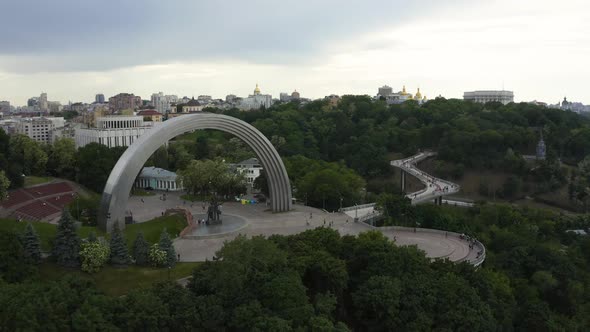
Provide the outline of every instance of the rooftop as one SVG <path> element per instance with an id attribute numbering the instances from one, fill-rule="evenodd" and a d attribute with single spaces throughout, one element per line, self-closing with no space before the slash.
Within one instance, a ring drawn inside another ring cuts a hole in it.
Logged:
<path id="1" fill-rule="evenodd" d="M 144 167 L 140 173 L 141 178 L 142 177 L 157 178 L 165 178 L 169 179 L 171 178 L 175 179 L 177 177 L 176 173 L 160 168 L 155 167 L 151 166 L 152 167 Z"/>

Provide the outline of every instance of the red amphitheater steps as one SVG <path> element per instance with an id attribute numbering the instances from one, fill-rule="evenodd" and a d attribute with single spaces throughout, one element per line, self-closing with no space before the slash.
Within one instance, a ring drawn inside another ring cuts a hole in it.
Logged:
<path id="1" fill-rule="evenodd" d="M 9 208 L 26 202 L 32 199 L 33 199 L 33 197 L 25 191 L 21 189 L 20 189 L 13 191 L 9 191 L 7 200 L 3 201 L 0 205 L 5 208 Z"/>

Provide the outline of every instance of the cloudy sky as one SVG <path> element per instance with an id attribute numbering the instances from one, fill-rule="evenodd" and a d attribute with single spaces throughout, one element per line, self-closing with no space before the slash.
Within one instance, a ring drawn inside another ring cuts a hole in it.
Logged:
<path id="1" fill-rule="evenodd" d="M 221 98 L 230 93 L 242 96 L 250 94 L 258 82 L 263 92 L 278 97 L 279 92 L 292 92 L 295 88 L 305 97 L 316 98 L 331 94 L 375 94 L 379 86 L 387 84 L 398 90 L 404 85 L 413 93 L 418 86 L 426 96 L 461 97 L 464 90 L 501 89 L 513 90 L 517 101 L 539 100 L 554 103 L 563 98 L 590 104 L 590 90 L 587 83 L 590 76 L 590 2 L 586 0 L 405 0 L 312 0 L 289 1 L 265 0 L 236 1 L 172 0 L 0 0 L 0 100 L 9 100 L 14 105 L 24 105 L 28 98 L 47 91 L 49 100 L 93 102 L 95 93 L 104 93 L 107 98 L 119 92 L 130 92 L 148 99 L 153 92 L 191 96 L 206 94 Z"/>

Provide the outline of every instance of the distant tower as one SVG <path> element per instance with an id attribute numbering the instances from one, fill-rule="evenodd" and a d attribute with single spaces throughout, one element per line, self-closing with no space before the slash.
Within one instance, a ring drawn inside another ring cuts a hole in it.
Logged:
<path id="1" fill-rule="evenodd" d="M 543 132 L 541 128 L 540 135 L 540 139 L 537 145 L 536 152 L 536 159 L 539 160 L 545 160 L 546 156 L 546 146 L 543 137 Z"/>
<path id="2" fill-rule="evenodd" d="M 39 98 L 39 107 L 41 111 L 46 111 L 48 110 L 48 106 L 47 93 L 41 93 L 41 94 Z"/>
<path id="3" fill-rule="evenodd" d="M 258 84 L 257 82 L 256 87 L 254 91 L 254 95 L 260 95 L 261 93 L 260 89 L 258 85 Z"/>
<path id="4" fill-rule="evenodd" d="M 95 102 L 98 103 L 102 104 L 105 103 L 105 98 L 104 94 L 96 94 L 95 98 Z"/>
<path id="5" fill-rule="evenodd" d="M 294 99 L 300 99 L 300 93 L 296 90 L 291 94 L 291 98 Z"/>

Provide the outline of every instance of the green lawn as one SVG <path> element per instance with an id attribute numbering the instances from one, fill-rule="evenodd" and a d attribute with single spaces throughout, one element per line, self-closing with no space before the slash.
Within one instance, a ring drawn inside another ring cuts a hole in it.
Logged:
<path id="1" fill-rule="evenodd" d="M 163 228 L 166 228 L 171 237 L 173 238 L 177 237 L 180 233 L 187 225 L 186 221 L 183 216 L 177 215 L 170 216 L 165 216 L 156 218 L 147 222 L 128 225 L 127 224 L 124 231 L 128 245 L 132 244 L 138 232 L 142 231 L 146 239 L 149 243 L 157 243 Z"/>
<path id="2" fill-rule="evenodd" d="M 147 222 L 129 225 L 126 225 L 124 232 L 128 245 L 131 247 L 138 231 L 142 230 L 146 239 L 149 243 L 158 243 L 162 230 L 166 228 L 171 237 L 175 239 L 187 225 L 184 217 L 177 215 L 159 217 Z M 55 237 L 57 227 L 56 225 L 43 222 L 31 222 L 40 238 L 42 250 L 48 252 L 51 248 L 51 243 Z M 0 219 L 0 231 L 14 231 L 20 233 L 24 231 L 27 222 L 19 222 L 13 219 Z M 86 238 L 90 232 L 94 231 L 97 236 L 105 236 L 104 232 L 101 231 L 95 227 L 89 226 L 80 226 L 77 231 L 81 238 Z"/>
<path id="3" fill-rule="evenodd" d="M 52 263 L 45 263 L 40 266 L 40 275 L 43 280 L 58 280 L 67 274 L 74 274 L 87 279 L 93 280 L 99 289 L 112 296 L 119 296 L 127 294 L 130 290 L 138 288 L 146 288 L 156 282 L 163 281 L 168 279 L 168 269 L 164 268 L 160 268 L 131 266 L 127 268 L 117 268 L 110 266 L 105 266 L 102 270 L 95 274 L 89 274 L 76 269 L 63 268 Z M 193 269 L 202 263 L 196 262 L 192 263 L 177 263 L 175 267 L 170 270 L 170 280 L 175 280 L 186 277 L 191 276 Z"/>
<path id="4" fill-rule="evenodd" d="M 141 189 L 134 189 L 132 192 L 132 196 L 154 196 L 157 194 L 152 191 L 148 191 Z"/>
<path id="5" fill-rule="evenodd" d="M 51 247 L 51 243 L 55 237 L 57 227 L 56 225 L 43 222 L 32 222 L 32 224 L 40 238 L 42 249 L 44 251 L 50 251 Z M 14 231 L 19 233 L 23 232 L 26 226 L 27 222 L 19 222 L 13 219 L 0 219 L 0 231 Z M 97 236 L 101 236 L 104 234 L 94 227 L 86 226 L 82 226 L 78 229 L 78 233 L 81 238 L 87 237 L 90 232 L 94 231 Z"/>
<path id="6" fill-rule="evenodd" d="M 51 177 L 44 177 L 30 176 L 26 176 L 24 182 L 24 187 L 28 187 L 30 186 L 37 185 L 49 182 L 53 180 L 53 178 Z"/>
<path id="7" fill-rule="evenodd" d="M 188 194 L 184 194 L 180 196 L 181 199 L 192 202 L 199 201 L 208 201 L 210 197 L 210 195 L 202 195 Z"/>

